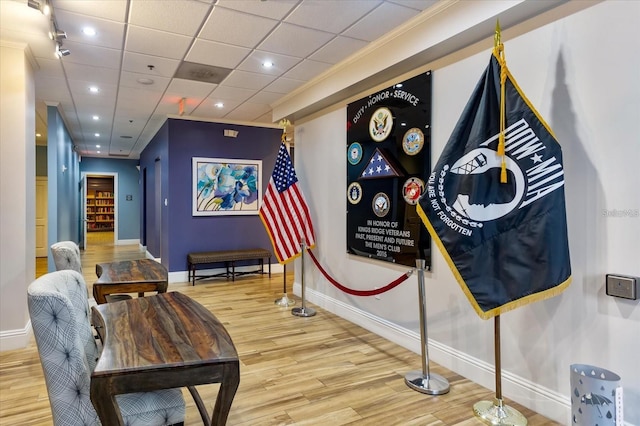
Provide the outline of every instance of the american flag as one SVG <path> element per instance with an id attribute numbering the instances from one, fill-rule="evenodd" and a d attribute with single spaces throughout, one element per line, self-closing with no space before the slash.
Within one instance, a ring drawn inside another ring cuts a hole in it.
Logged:
<path id="1" fill-rule="evenodd" d="M 315 237 L 308 207 L 303 194 L 298 186 L 298 181 L 290 157 L 284 144 L 281 144 L 273 171 L 260 208 L 259 213 L 272 242 L 277 259 L 281 263 L 286 263 L 301 254 L 300 242 L 304 238 L 306 246 L 311 248 L 315 247 Z"/>

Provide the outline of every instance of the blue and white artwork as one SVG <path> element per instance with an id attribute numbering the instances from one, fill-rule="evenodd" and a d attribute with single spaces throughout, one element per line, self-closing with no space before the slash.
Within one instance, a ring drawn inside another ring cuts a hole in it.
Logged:
<path id="1" fill-rule="evenodd" d="M 193 157 L 193 216 L 226 215 L 258 215 L 261 201 L 261 176 L 262 160 L 210 158 Z"/>

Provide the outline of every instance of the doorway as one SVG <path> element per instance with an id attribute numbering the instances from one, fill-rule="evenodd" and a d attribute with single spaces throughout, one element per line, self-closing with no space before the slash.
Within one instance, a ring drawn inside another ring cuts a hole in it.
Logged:
<path id="1" fill-rule="evenodd" d="M 98 245 L 114 245 L 117 240 L 117 174 L 109 173 L 87 173 L 84 177 L 83 211 L 84 221 L 84 244 L 85 248 Z"/>

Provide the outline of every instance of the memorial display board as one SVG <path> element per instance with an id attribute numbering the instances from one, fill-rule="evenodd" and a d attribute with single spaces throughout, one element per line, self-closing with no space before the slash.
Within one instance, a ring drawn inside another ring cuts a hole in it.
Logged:
<path id="1" fill-rule="evenodd" d="M 347 105 L 347 184 L 347 253 L 415 267 L 416 257 L 425 258 L 427 267 L 431 266 L 430 238 L 416 211 L 416 204 L 424 191 L 426 179 L 429 175 L 431 166 L 430 150 L 431 120 L 431 71 L 379 91 Z"/>

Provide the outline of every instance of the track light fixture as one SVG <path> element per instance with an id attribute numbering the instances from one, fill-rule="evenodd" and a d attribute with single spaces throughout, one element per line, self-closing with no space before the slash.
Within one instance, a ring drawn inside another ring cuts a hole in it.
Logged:
<path id="1" fill-rule="evenodd" d="M 54 34 L 54 38 L 57 40 L 66 39 L 67 37 L 67 35 L 65 31 L 59 30 L 57 28 Z"/>
<path id="2" fill-rule="evenodd" d="M 56 54 L 58 57 L 67 56 L 71 53 L 69 49 L 63 49 L 62 47 L 62 43 L 60 42 L 56 42 Z"/>

